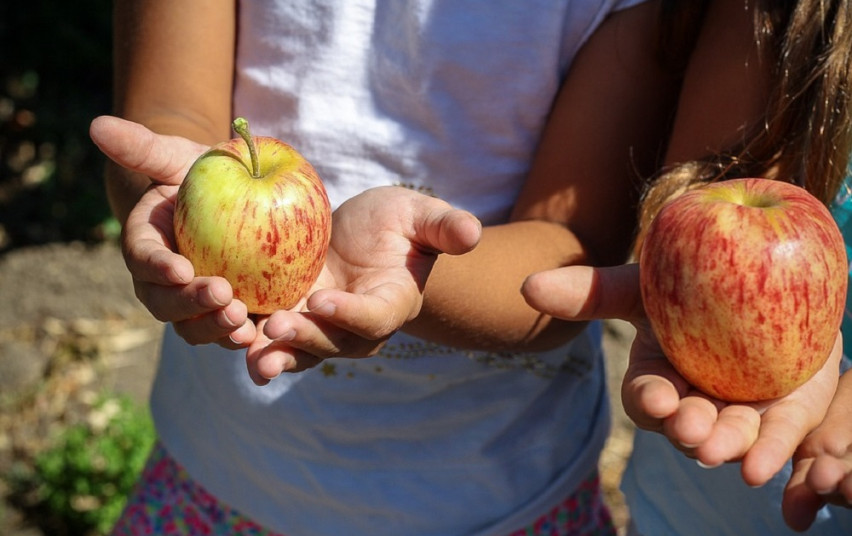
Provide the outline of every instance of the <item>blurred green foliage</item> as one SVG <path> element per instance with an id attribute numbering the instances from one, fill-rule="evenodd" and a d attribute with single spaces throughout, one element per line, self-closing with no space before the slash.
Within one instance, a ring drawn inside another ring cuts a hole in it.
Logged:
<path id="1" fill-rule="evenodd" d="M 139 406 L 127 396 L 110 396 L 103 397 L 94 407 L 86 421 L 65 429 L 53 445 L 38 456 L 32 469 L 18 475 L 12 486 L 19 494 L 26 489 L 32 490 L 29 510 L 45 534 L 84 535 L 103 535 L 108 533 L 121 514 L 131 490 L 142 469 L 155 440 L 154 426 L 147 409 Z"/>
<path id="2" fill-rule="evenodd" d="M 73 2 L 54 0 L 40 0 L 36 2 L 0 2 L 0 252 L 23 246 L 59 241 L 99 241 L 114 227 L 103 189 L 103 158 L 88 138 L 88 125 L 94 116 L 109 112 L 111 108 L 111 33 L 112 3 L 108 0 L 80 0 Z"/>

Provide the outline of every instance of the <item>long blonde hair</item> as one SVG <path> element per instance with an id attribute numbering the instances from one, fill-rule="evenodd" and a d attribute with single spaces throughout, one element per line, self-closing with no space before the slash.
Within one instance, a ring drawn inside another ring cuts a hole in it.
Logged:
<path id="1" fill-rule="evenodd" d="M 640 207 L 640 233 L 636 247 L 641 247 L 643 232 L 664 203 L 673 196 L 707 182 L 739 177 L 766 176 L 772 169 L 774 177 L 799 184 L 827 204 L 833 199 L 845 177 L 852 149 L 852 9 L 848 0 L 752 0 L 757 2 L 755 13 L 755 37 L 772 62 L 772 83 L 765 116 L 750 129 L 745 141 L 720 153 L 706 155 L 703 159 L 678 164 L 661 172 L 644 192 Z M 661 11 L 660 49 L 682 53 L 665 55 L 662 60 L 674 69 L 682 69 L 685 65 L 708 1 L 678 0 L 662 0 Z"/>

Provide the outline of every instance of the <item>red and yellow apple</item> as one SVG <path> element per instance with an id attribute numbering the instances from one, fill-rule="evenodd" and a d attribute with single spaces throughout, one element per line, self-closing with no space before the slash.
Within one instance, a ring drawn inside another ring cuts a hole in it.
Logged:
<path id="1" fill-rule="evenodd" d="M 842 235 L 826 207 L 804 189 L 781 181 L 748 178 L 717 182 L 685 193 L 665 204 L 650 226 L 640 252 L 640 280 L 642 297 L 647 317 L 664 353 L 677 371 L 698 390 L 724 401 L 752 402 L 785 396 L 813 376 L 824 364 L 834 344 L 843 315 L 847 282 L 847 262 Z"/>
<path id="2" fill-rule="evenodd" d="M 324 185 L 312 165 L 288 144 L 271 137 L 251 137 L 246 120 L 239 118 L 233 122 L 239 137 L 212 147 L 195 161 L 178 190 L 174 216 L 174 228 L 178 252 L 189 259 L 198 276 L 222 276 L 231 284 L 235 297 L 245 303 L 250 313 L 267 314 L 296 305 L 318 278 L 325 261 L 331 233 L 331 209 Z"/>

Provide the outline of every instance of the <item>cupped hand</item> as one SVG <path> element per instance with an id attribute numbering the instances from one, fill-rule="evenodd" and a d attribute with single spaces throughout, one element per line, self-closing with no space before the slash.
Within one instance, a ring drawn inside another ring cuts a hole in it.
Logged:
<path id="1" fill-rule="evenodd" d="M 672 444 L 704 466 L 711 467 L 732 461 L 742 461 L 741 470 L 744 481 L 751 486 L 761 486 L 780 470 L 806 435 L 822 421 L 835 390 L 841 349 L 839 336 L 831 355 L 822 369 L 810 380 L 788 396 L 769 402 L 757 404 L 726 403 L 697 391 L 674 369 L 665 357 L 645 316 L 640 293 L 638 264 L 609 268 L 574 266 L 530 275 L 521 291 L 531 306 L 553 316 L 570 320 L 585 320 L 615 318 L 630 321 L 638 331 L 631 348 L 628 367 L 622 385 L 622 399 L 626 412 L 639 428 L 663 433 Z"/>
<path id="2" fill-rule="evenodd" d="M 331 242 L 325 268 L 303 306 L 289 311 L 278 311 L 259 324 L 261 333 L 248 350 L 247 360 L 251 378 L 260 385 L 282 373 L 305 370 L 330 357 L 363 357 L 374 355 L 394 332 L 418 315 L 423 301 L 424 286 L 439 254 L 462 254 L 474 248 L 481 237 L 481 224 L 472 214 L 452 207 L 442 200 L 399 187 L 381 187 L 368 190 L 346 201 L 334 212 Z"/>
<path id="3" fill-rule="evenodd" d="M 196 277 L 191 263 L 175 251 L 173 227 L 174 206 L 177 189 L 194 161 L 208 147 L 181 137 L 158 135 L 141 125 L 114 117 L 103 116 L 94 119 L 90 127 L 90 136 L 103 153 L 116 164 L 128 172 L 147 176 L 152 183 L 129 214 L 122 231 L 122 252 L 131 275 L 137 297 L 158 320 L 174 323 L 175 331 L 191 344 L 218 343 L 230 348 L 245 346 L 257 336 L 254 324 L 249 320 L 245 305 L 234 298 L 230 284 L 221 277 Z"/>
<path id="4" fill-rule="evenodd" d="M 804 531 L 813 523 L 819 509 L 828 503 L 852 509 L 852 422 L 849 417 L 852 412 L 852 372 L 847 372 L 841 377 L 839 386 L 826 417 L 820 425 L 806 437 L 795 453 L 793 460 L 793 472 L 785 490 L 782 507 L 786 523 L 795 530 Z"/>

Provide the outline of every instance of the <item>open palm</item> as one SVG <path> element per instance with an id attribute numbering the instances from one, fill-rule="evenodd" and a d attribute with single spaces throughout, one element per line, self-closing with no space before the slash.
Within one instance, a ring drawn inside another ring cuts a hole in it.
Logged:
<path id="1" fill-rule="evenodd" d="M 175 252 L 172 224 L 176 191 L 191 165 L 208 147 L 180 137 L 158 135 L 140 125 L 111 116 L 94 119 L 90 131 L 92 139 L 111 160 L 126 170 L 147 176 L 153 182 L 132 211 L 125 225 L 122 242 L 125 260 L 132 276 L 137 295 L 156 318 L 173 324 L 177 333 L 192 344 L 217 343 L 230 348 L 245 347 L 249 374 L 255 382 L 262 385 L 282 372 L 303 370 L 330 356 L 362 357 L 373 354 L 391 334 L 420 312 L 423 287 L 439 253 L 462 254 L 476 246 L 481 234 L 481 225 L 475 217 L 440 200 L 402 188 L 390 187 L 370 189 L 345 202 L 334 212 L 331 242 L 328 257 L 319 277 L 305 298 L 289 311 L 279 311 L 268 317 L 249 317 L 244 304 L 234 298 L 231 286 L 221 277 L 196 277 L 190 261 Z"/>
<path id="2" fill-rule="evenodd" d="M 751 486 L 762 485 L 781 469 L 804 437 L 822 421 L 836 388 L 838 366 L 841 355 L 840 334 L 826 364 L 812 379 L 788 396 L 767 403 L 753 404 L 728 403 L 698 392 L 674 369 L 665 357 L 645 316 L 640 295 L 638 265 L 633 264 L 611 268 L 569 267 L 533 275 L 524 283 L 523 292 L 530 305 L 553 316 L 573 320 L 616 318 L 631 321 L 638 331 L 631 349 L 629 364 L 622 385 L 622 399 L 627 413 L 638 427 L 664 434 L 673 445 L 706 466 L 714 466 L 731 461 L 742 461 L 742 477 Z"/>
<path id="3" fill-rule="evenodd" d="M 298 371 L 313 366 L 327 357 L 365 357 L 375 354 L 390 336 L 418 314 L 422 305 L 424 287 L 439 253 L 461 254 L 471 250 L 480 238 L 481 226 L 475 217 L 440 200 L 399 187 L 381 187 L 368 190 L 343 203 L 334 213 L 330 249 L 324 270 L 301 309 L 275 312 L 262 326 L 266 342 L 260 339 L 248 349 L 249 368 L 256 382 L 261 383 L 285 371 Z"/>

